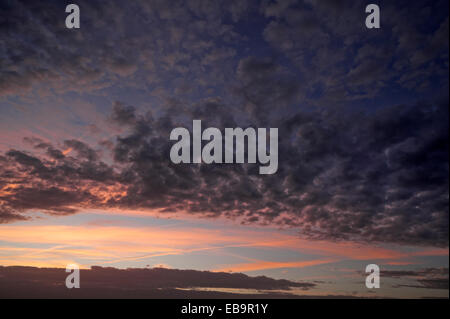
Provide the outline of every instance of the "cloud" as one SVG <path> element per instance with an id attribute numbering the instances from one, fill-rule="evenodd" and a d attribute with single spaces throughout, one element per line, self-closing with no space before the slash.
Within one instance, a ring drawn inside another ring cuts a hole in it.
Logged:
<path id="1" fill-rule="evenodd" d="M 448 290 L 449 288 L 449 279 L 447 278 L 438 278 L 434 279 L 419 279 L 418 281 L 419 285 L 398 285 L 395 287 L 408 287 L 414 288 L 435 289 L 439 289 Z"/>
<path id="2" fill-rule="evenodd" d="M 279 172 L 271 176 L 260 176 L 251 164 L 213 165 L 174 165 L 169 159 L 170 142 L 168 138 L 171 128 L 179 126 L 189 126 L 188 119 L 203 119 L 205 125 L 235 127 L 237 122 L 222 102 L 207 100 L 192 109 L 173 104 L 162 116 L 154 117 L 151 113 L 139 114 L 131 107 L 116 103 L 111 118 L 126 130 L 115 138 L 110 155 L 114 162 L 112 165 L 100 160 L 99 153 L 81 141 L 66 140 L 64 146 L 74 150 L 62 158 L 48 152 L 65 153 L 54 145 L 37 145 L 48 151 L 40 157 L 17 150 L 9 150 L 2 158 L 1 176 L 5 176 L 0 198 L 3 210 L 10 213 L 3 219 L 12 218 L 31 209 L 39 209 L 58 214 L 72 213 L 81 208 L 96 208 L 149 209 L 163 212 L 181 212 L 202 217 L 228 217 L 244 224 L 274 225 L 297 228 L 301 236 L 312 239 L 331 240 L 353 240 L 361 242 L 385 242 L 446 247 L 448 243 L 448 124 L 441 120 L 448 117 L 448 103 L 385 107 L 371 114 L 362 114 L 343 109 L 338 112 L 297 112 L 294 116 L 279 119 L 276 127 L 280 127 Z"/>
<path id="3" fill-rule="evenodd" d="M 316 96 L 320 102 L 334 104 L 384 95 L 393 87 L 421 90 L 432 87 L 431 74 L 439 74 L 440 80 L 448 86 L 448 80 L 442 71 L 448 63 L 448 41 L 443 41 L 445 35 L 448 35 L 448 16 L 435 14 L 449 7 L 444 1 L 429 2 L 421 1 L 415 3 L 379 1 L 377 4 L 382 8 L 382 26 L 379 32 L 370 32 L 364 26 L 366 3 L 343 1 L 270 1 L 262 3 L 262 10 L 266 16 L 272 18 L 263 31 L 264 39 L 282 55 L 291 61 L 306 80 L 301 92 L 305 98 L 311 95 Z M 429 29 L 424 26 L 431 20 L 439 25 Z M 413 13 L 414 11 L 423 13 L 423 15 Z"/>
<path id="4" fill-rule="evenodd" d="M 83 1 L 78 2 L 83 14 L 83 26 L 78 30 L 65 29 L 65 3 L 32 3 L 15 0 L 3 5 L 4 15 L 1 19 L 0 37 L 6 46 L 0 53 L 1 58 L 0 96 L 25 95 L 38 92 L 91 92 L 120 87 L 135 87 L 145 91 L 148 86 L 162 88 L 169 93 L 205 96 L 207 91 L 226 93 L 226 85 L 235 81 L 231 71 L 249 55 L 258 55 L 261 60 L 279 57 L 291 72 L 290 81 L 274 83 L 273 93 L 285 88 L 290 96 L 294 93 L 310 103 L 340 103 L 389 94 L 392 87 L 422 90 L 431 88 L 437 78 L 448 85 L 446 73 L 448 60 L 448 18 L 442 14 L 448 7 L 447 1 L 423 2 L 402 4 L 383 1 L 379 4 L 383 9 L 383 32 L 364 29 L 364 4 L 355 2 L 317 1 L 226 1 L 210 4 L 199 1 L 177 1 L 171 4 L 160 1 L 137 1 L 124 5 L 119 1 L 112 1 L 107 5 Z M 239 22 L 247 16 L 255 16 L 267 22 L 260 25 L 252 20 L 250 28 L 241 28 Z M 189 83 L 190 89 L 186 91 L 183 83 Z M 429 27 L 430 19 L 435 25 Z"/>
<path id="5" fill-rule="evenodd" d="M 209 84 L 221 78 L 218 66 L 224 64 L 234 56 L 235 51 L 230 44 L 235 43 L 239 36 L 225 20 L 231 18 L 236 23 L 242 18 L 249 6 L 247 1 L 237 1 L 212 4 L 195 1 L 176 1 L 169 4 L 163 1 L 138 1 L 124 5 L 121 1 L 112 1 L 106 5 L 82 0 L 76 3 L 80 7 L 82 24 L 80 29 L 70 30 L 65 27 L 65 3 L 49 2 L 32 3 L 25 1 L 13 0 L 1 5 L 4 14 L 0 19 L 0 37 L 5 45 L 0 51 L 0 96 L 25 96 L 29 94 L 44 94 L 74 92 L 80 93 L 100 91 L 117 86 L 120 81 L 126 86 L 144 88 L 148 85 L 174 83 L 182 73 L 186 79 L 198 84 L 209 79 Z M 212 75 L 208 78 L 201 71 L 206 65 L 210 65 Z M 215 47 L 214 42 L 219 40 L 223 43 L 221 48 Z"/>
<path id="6" fill-rule="evenodd" d="M 448 89 L 448 19 L 441 16 L 449 4 L 445 1 L 432 2 L 427 10 L 422 10 L 423 3 L 400 5 L 383 3 L 383 32 L 367 32 L 361 21 L 364 12 L 362 4 L 326 1 L 287 1 L 263 2 L 257 7 L 250 2 L 216 3 L 197 1 L 168 4 L 164 1 L 123 3 L 115 0 L 105 6 L 86 1 L 79 2 L 83 12 L 82 32 L 64 29 L 63 5 L 13 1 L 6 4 L 0 22 L 0 37 L 5 44 L 0 52 L 0 94 L 4 97 L 24 97 L 31 91 L 48 90 L 58 93 L 73 91 L 80 93 L 93 92 L 116 99 L 117 91 L 152 93 L 159 101 L 154 104 L 113 102 L 105 119 L 117 129 L 113 136 L 67 137 L 50 141 L 28 135 L 26 141 L 33 149 L 23 150 L 17 144 L 0 155 L 0 214 L 2 223 L 26 219 L 35 211 L 59 215 L 72 214 L 84 209 L 115 209 L 159 212 L 162 217 L 177 213 L 206 218 L 227 218 L 246 225 L 276 226 L 296 229 L 302 238 L 333 241 L 347 241 L 448 247 L 448 94 L 437 94 Z M 177 126 L 190 127 L 193 119 L 200 119 L 205 127 L 279 127 L 279 168 L 274 176 L 259 176 L 256 165 L 175 165 L 169 161 L 170 131 Z M 266 21 L 245 30 L 235 23 L 250 13 Z M 414 97 L 403 104 L 392 105 L 393 91 Z M 430 14 L 437 14 L 430 27 Z"/>
<path id="7" fill-rule="evenodd" d="M 72 297 L 81 298 L 85 297 L 94 298 L 147 298 L 151 297 L 168 298 L 193 296 L 200 296 L 204 298 L 219 297 L 262 297 L 295 297 L 288 292 L 293 288 L 308 290 L 316 287 L 316 283 L 304 282 L 295 282 L 283 279 L 278 280 L 263 276 L 253 277 L 242 274 L 233 274 L 216 272 L 159 268 L 146 269 L 134 268 L 122 269 L 94 266 L 89 269 L 80 270 L 81 288 L 76 292 L 68 290 L 64 285 L 67 274 L 63 268 L 7 267 L 0 266 L 0 296 L 9 298 L 24 297 L 38 298 L 49 297 L 68 298 Z M 241 291 L 241 294 L 231 293 L 220 293 L 220 288 L 228 288 L 232 291 Z M 197 288 L 210 288 L 210 292 L 202 292 L 191 290 Z M 251 295 L 250 290 L 262 291 L 257 295 Z"/>
<path id="8" fill-rule="evenodd" d="M 423 268 L 425 269 L 413 270 L 385 270 L 381 272 L 381 276 L 386 277 L 397 278 L 414 278 L 418 284 L 397 284 L 392 287 L 398 288 L 405 287 L 415 288 L 432 289 L 438 289 L 449 290 L 449 272 L 448 268 Z"/>
<path id="9" fill-rule="evenodd" d="M 400 277 L 430 277 L 439 276 L 448 276 L 449 272 L 448 268 L 423 268 L 425 269 L 413 270 L 383 270 L 381 273 L 382 276 L 387 277 L 391 277 L 395 278 Z"/>
<path id="10" fill-rule="evenodd" d="M 268 269 L 291 268 L 299 268 L 313 266 L 318 265 L 335 262 L 336 260 L 327 259 L 323 260 L 317 260 L 304 261 L 284 262 L 275 262 L 261 261 L 257 261 L 250 263 L 239 264 L 226 266 L 223 267 L 216 271 L 224 271 L 243 272 L 263 270 Z"/>
<path id="11" fill-rule="evenodd" d="M 26 220 L 31 218 L 20 214 L 14 213 L 5 208 L 1 207 L 0 210 L 0 222 L 1 224 L 8 223 L 15 221 L 21 221 Z"/>

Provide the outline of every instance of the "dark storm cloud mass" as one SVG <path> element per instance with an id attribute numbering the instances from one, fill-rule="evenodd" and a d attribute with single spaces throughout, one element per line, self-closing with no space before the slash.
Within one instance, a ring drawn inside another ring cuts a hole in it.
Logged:
<path id="1" fill-rule="evenodd" d="M 233 274 L 216 272 L 157 268 L 148 269 L 132 268 L 127 269 L 107 268 L 94 266 L 90 269 L 81 270 L 80 275 L 83 289 L 75 289 L 70 292 L 64 285 L 67 274 L 64 269 L 52 268 L 18 267 L 0 267 L 0 296 L 10 298 L 17 296 L 33 298 L 44 298 L 49 297 L 66 298 L 70 297 L 83 298 L 91 297 L 98 298 L 170 298 L 179 297 L 204 298 L 275 297 L 294 297 L 288 292 L 293 288 L 304 290 L 309 290 L 315 288 L 316 284 L 308 282 L 296 282 L 285 280 L 278 280 L 263 276 L 253 277 L 238 273 Z M 239 294 L 214 291 L 214 288 L 251 289 L 258 290 L 262 294 L 252 295 L 248 293 Z M 177 290 L 181 288 L 187 289 L 194 288 L 211 288 L 211 291 Z M 269 292 L 276 290 L 285 292 Z"/>
<path id="2" fill-rule="evenodd" d="M 206 217 L 226 217 L 244 223 L 298 228 L 300 236 L 313 239 L 369 241 L 434 246 L 448 246 L 448 92 L 448 51 L 448 27 L 448 2 L 380 3 L 383 10 L 382 29 L 369 32 L 364 28 L 364 7 L 355 2 L 311 1 L 237 2 L 192 1 L 169 5 L 165 2 L 135 2 L 123 7 L 112 1 L 107 7 L 96 2 L 84 3 L 82 26 L 93 32 L 70 33 L 54 24 L 60 23 L 58 7 L 52 1 L 37 5 L 18 1 L 3 2 L 9 14 L 0 16 L 0 36 L 6 45 L 0 49 L 0 92 L 6 96 L 49 86 L 55 91 L 74 90 L 101 90 L 125 79 L 126 85 L 139 87 L 154 86 L 164 103 L 159 110 L 137 108 L 122 102 L 115 102 L 107 119 L 121 130 L 121 134 L 92 146 L 76 138 L 56 143 L 29 137 L 24 141 L 33 147 L 33 153 L 13 148 L 0 156 L 0 221 L 7 222 L 29 218 L 27 212 L 35 210 L 53 214 L 68 214 L 87 208 L 156 209 L 163 213 L 180 212 Z M 169 160 L 169 131 L 178 126 L 190 127 L 193 119 L 201 119 L 203 127 L 279 127 L 279 169 L 275 175 L 259 175 L 255 165 L 174 165 Z M 418 102 L 396 103 L 389 98 L 401 94 L 414 96 Z M 114 38 L 103 36 L 110 27 L 114 29 Z M 259 45 L 252 43 L 255 32 L 261 37 Z M 264 19 L 265 23 L 253 22 L 254 16 Z M 32 13 L 40 19 L 23 19 Z M 142 29 L 147 24 L 152 34 Z"/>

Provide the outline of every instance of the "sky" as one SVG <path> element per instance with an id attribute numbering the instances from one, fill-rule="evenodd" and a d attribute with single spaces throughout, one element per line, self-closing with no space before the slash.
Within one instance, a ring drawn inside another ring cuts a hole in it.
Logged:
<path id="1" fill-rule="evenodd" d="M 65 25 L 65 1 L 30 1 L 0 0 L 0 281 L 19 277 L 10 266 L 65 268 L 67 264 L 76 263 L 85 269 L 95 266 L 124 271 L 131 268 L 202 271 L 206 281 L 194 288 L 236 293 L 282 289 L 286 293 L 303 296 L 395 297 L 399 298 L 448 297 L 449 154 L 448 99 L 449 78 L 448 1 L 375 1 L 380 8 L 381 28 L 367 29 L 365 1 L 254 1 L 75 1 L 80 9 L 80 29 L 68 29 Z M 173 164 L 170 159 L 170 132 L 177 127 L 192 128 L 192 120 L 201 120 L 203 128 L 278 128 L 278 171 L 271 175 L 259 175 L 258 164 Z M 290 281 L 258 284 L 220 286 L 216 281 L 221 271 Z M 365 265 L 376 263 L 381 269 L 381 289 L 368 289 L 365 285 Z"/>

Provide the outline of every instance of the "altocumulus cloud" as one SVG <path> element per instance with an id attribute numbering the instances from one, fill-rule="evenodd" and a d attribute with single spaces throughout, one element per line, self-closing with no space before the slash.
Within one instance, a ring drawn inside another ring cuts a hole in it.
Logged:
<path id="1" fill-rule="evenodd" d="M 3 103 L 27 94 L 85 92 L 109 95 L 107 89 L 119 87 L 141 90 L 160 97 L 161 105 L 144 109 L 116 101 L 105 118 L 120 133 L 98 141 L 71 138 L 50 141 L 33 136 L 24 136 L 28 152 L 17 146 L 0 154 L 0 223 L 31 219 L 34 211 L 55 215 L 73 214 L 84 209 L 116 208 L 159 211 L 161 215 L 180 212 L 201 217 L 234 219 L 237 223 L 290 227 L 298 230 L 300 236 L 312 239 L 366 241 L 448 247 L 448 17 L 430 18 L 448 11 L 448 2 L 383 3 L 383 32 L 366 33 L 360 26 L 362 7 L 354 2 L 314 1 L 247 2 L 183 1 L 171 5 L 164 1 L 124 3 L 113 1 L 104 6 L 94 1 L 81 1 L 83 33 L 67 32 L 60 17 L 65 7 L 53 2 L 10 1 L 1 3 L 0 38 L 5 45 L 0 48 L 0 95 Z M 175 126 L 189 127 L 193 119 L 201 120 L 204 127 L 279 127 L 279 169 L 273 176 L 259 176 L 256 165 L 174 165 L 169 158 L 169 133 Z M 420 102 L 394 103 L 389 99 L 393 92 L 418 92 Z M 250 28 L 238 28 L 243 19 L 257 15 L 267 23 L 252 24 Z M 435 25 L 430 29 L 426 28 L 432 19 Z"/>
<path id="2" fill-rule="evenodd" d="M 183 120 L 194 116 L 208 122 L 210 114 L 214 114 L 213 124 L 234 127 L 235 120 L 227 113 L 228 107 L 216 101 L 206 101 L 192 110 L 172 105 L 165 115 L 155 118 L 150 113 L 137 114 L 132 107 L 116 102 L 111 120 L 123 126 L 124 132 L 113 140 L 110 155 L 113 165 L 101 160 L 100 152 L 80 141 L 70 140 L 64 141 L 63 146 L 73 149 L 67 156 L 55 146 L 29 138 L 34 147 L 41 150 L 39 156 L 16 150 L 10 150 L 0 157 L 2 222 L 8 222 L 30 216 L 23 213 L 29 210 L 40 210 L 52 214 L 70 214 L 84 208 L 101 208 L 156 209 L 165 212 L 184 212 L 204 217 L 228 217 L 245 224 L 279 225 L 298 228 L 301 236 L 317 239 L 366 241 L 445 246 L 448 242 L 448 126 L 441 118 L 448 118 L 448 103 L 387 107 L 368 115 L 354 112 L 299 112 L 294 116 L 279 119 L 280 136 L 279 171 L 272 176 L 260 176 L 253 164 L 207 165 L 176 165 L 169 161 L 170 142 L 168 138 L 171 128 L 178 126 Z"/>

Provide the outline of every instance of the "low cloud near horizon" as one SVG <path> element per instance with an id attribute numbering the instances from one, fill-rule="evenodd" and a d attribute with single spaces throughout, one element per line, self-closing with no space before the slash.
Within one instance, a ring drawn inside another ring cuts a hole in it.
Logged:
<path id="1" fill-rule="evenodd" d="M 0 265 L 0 298 L 13 298 L 17 295 L 21 298 L 45 298 L 49 297 L 66 298 L 167 298 L 181 297 L 186 298 L 240 298 L 262 298 L 266 297 L 277 298 L 296 297 L 290 293 L 291 289 L 306 291 L 313 289 L 317 285 L 312 282 L 295 282 L 283 279 L 278 280 L 263 276 L 252 277 L 239 273 L 233 273 L 157 268 L 135 268 L 121 269 L 110 267 L 102 267 L 94 266 L 89 269 L 80 269 L 80 288 L 70 290 L 65 287 L 65 279 L 69 274 L 62 268 L 45 268 L 14 266 L 4 267 Z M 195 290 L 200 288 L 207 288 L 212 291 Z M 221 292 L 220 289 L 227 289 L 231 292 Z"/>

